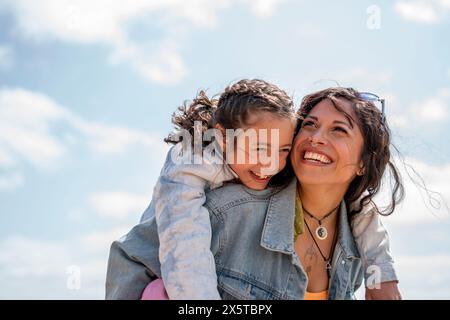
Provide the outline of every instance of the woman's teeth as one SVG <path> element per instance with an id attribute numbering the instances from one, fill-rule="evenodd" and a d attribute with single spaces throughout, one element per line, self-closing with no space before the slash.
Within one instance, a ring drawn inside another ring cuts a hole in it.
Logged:
<path id="1" fill-rule="evenodd" d="M 305 151 L 304 159 L 307 160 L 312 160 L 317 161 L 321 163 L 327 164 L 331 163 L 331 160 L 327 157 L 324 155 L 313 152 L 307 151 L 306 153 Z"/>

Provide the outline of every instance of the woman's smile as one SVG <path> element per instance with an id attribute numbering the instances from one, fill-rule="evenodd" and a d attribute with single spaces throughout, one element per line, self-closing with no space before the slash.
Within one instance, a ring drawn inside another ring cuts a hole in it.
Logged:
<path id="1" fill-rule="evenodd" d="M 302 152 L 303 156 L 301 162 L 307 165 L 320 166 L 326 166 L 331 165 L 333 161 L 330 156 L 323 152 L 312 148 L 307 148 L 303 151 Z"/>

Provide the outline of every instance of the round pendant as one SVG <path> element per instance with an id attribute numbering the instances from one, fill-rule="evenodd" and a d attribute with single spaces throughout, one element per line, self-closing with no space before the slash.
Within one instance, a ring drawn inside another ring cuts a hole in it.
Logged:
<path id="1" fill-rule="evenodd" d="M 316 230 L 316 234 L 319 239 L 321 240 L 325 240 L 327 237 L 328 233 L 326 228 L 322 226 L 319 226 Z"/>

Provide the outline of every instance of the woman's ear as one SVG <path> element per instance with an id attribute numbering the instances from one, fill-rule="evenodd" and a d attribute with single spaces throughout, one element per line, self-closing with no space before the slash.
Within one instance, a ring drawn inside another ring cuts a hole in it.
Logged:
<path id="1" fill-rule="evenodd" d="M 363 176 L 365 173 L 365 169 L 363 161 L 361 160 L 359 167 L 359 171 L 358 169 L 357 174 L 359 176 Z"/>

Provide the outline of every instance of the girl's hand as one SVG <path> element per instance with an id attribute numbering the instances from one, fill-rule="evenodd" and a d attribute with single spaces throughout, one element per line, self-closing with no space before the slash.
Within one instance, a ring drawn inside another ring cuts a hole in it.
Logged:
<path id="1" fill-rule="evenodd" d="M 370 289 L 366 287 L 365 299 L 368 300 L 401 300 L 402 298 L 397 285 L 397 281 L 391 281 L 389 282 L 384 282 L 380 284 L 380 288 L 376 288 Z"/>

